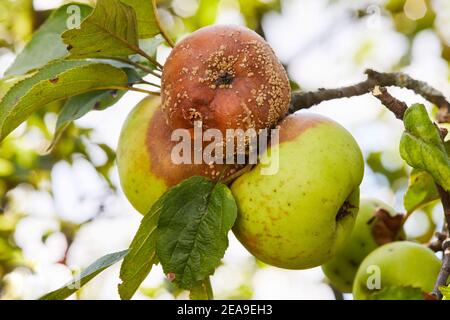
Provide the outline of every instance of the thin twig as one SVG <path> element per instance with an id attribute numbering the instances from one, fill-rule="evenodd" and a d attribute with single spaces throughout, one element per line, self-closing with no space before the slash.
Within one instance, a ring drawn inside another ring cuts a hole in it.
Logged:
<path id="1" fill-rule="evenodd" d="M 439 194 L 442 201 L 443 209 L 444 209 L 445 221 L 446 222 L 448 231 L 450 231 L 450 194 L 439 185 L 437 185 L 437 189 Z"/>
<path id="2" fill-rule="evenodd" d="M 154 14 L 156 21 L 157 24 L 161 33 L 161 34 L 168 44 L 173 48 L 175 45 L 166 31 L 163 27 L 157 10 L 156 0 L 152 0 L 152 3 Z"/>
<path id="3" fill-rule="evenodd" d="M 134 83 L 137 84 L 142 84 L 149 85 L 155 87 L 159 89 L 161 88 L 161 86 L 155 83 L 150 82 L 143 79 L 142 79 L 137 82 Z"/>
<path id="4" fill-rule="evenodd" d="M 134 47 L 135 51 L 136 52 L 140 55 L 147 59 L 150 62 L 155 65 L 158 69 L 162 70 L 163 68 L 163 66 L 154 58 L 149 55 L 144 51 L 138 47 Z"/>
<path id="5" fill-rule="evenodd" d="M 150 95 L 160 96 L 160 92 L 156 92 L 143 89 L 130 86 L 108 86 L 106 87 L 96 88 L 96 90 L 126 90 L 138 92 L 143 93 Z"/>
<path id="6" fill-rule="evenodd" d="M 387 107 L 391 112 L 393 112 L 397 119 L 398 119 L 402 120 L 406 111 L 408 107 L 407 107 L 406 103 L 395 98 L 389 93 L 385 87 L 375 86 L 375 87 L 372 92 L 373 96 L 374 96 L 381 101 L 383 105 Z"/>
<path id="7" fill-rule="evenodd" d="M 432 293 L 442 300 L 442 294 L 439 289 L 442 286 L 446 286 L 448 279 L 450 275 L 450 229 L 450 193 L 446 191 L 443 187 L 438 184 L 436 184 L 437 189 L 442 203 L 444 214 L 445 219 L 444 224 L 446 227 L 447 238 L 443 241 L 442 246 L 443 253 L 442 264 L 438 277 L 436 281 L 434 289 Z M 444 139 L 444 137 L 441 138 Z"/>
<path id="8" fill-rule="evenodd" d="M 446 99 L 442 93 L 422 81 L 418 81 L 403 73 L 381 73 L 370 69 L 366 70 L 367 80 L 351 86 L 344 87 L 333 89 L 324 89 L 322 88 L 317 91 L 307 92 L 297 92 L 292 95 L 291 104 L 289 111 L 291 113 L 301 109 L 309 108 L 324 101 L 342 98 L 346 98 L 363 95 L 372 92 L 376 86 L 383 87 L 388 87 L 395 86 L 412 90 L 426 99 L 439 107 L 438 122 L 450 122 L 450 104 Z"/>
<path id="9" fill-rule="evenodd" d="M 151 91 L 135 87 L 129 87 L 128 90 L 137 92 L 144 93 L 150 95 L 160 96 L 161 93 L 159 92 Z"/>
<path id="10" fill-rule="evenodd" d="M 432 251 L 437 252 L 443 251 L 443 242 L 447 239 L 448 235 L 447 236 L 446 230 L 444 234 L 444 232 L 436 232 L 435 237 L 436 235 L 436 240 L 432 241 L 430 241 L 427 245 L 427 247 L 431 249 Z"/>
<path id="11" fill-rule="evenodd" d="M 156 72 L 150 68 L 146 66 L 128 59 L 123 58 L 119 58 L 115 57 L 116 58 L 112 58 L 112 59 L 128 64 L 140 69 L 159 78 L 161 78 L 161 74 L 160 74 Z"/>
<path id="12" fill-rule="evenodd" d="M 250 171 L 253 167 L 255 165 L 249 164 L 246 165 L 246 166 L 241 169 L 237 171 L 231 175 L 222 180 L 221 183 L 228 185 L 229 184 L 245 173 Z"/>
<path id="13" fill-rule="evenodd" d="M 442 286 L 446 286 L 448 279 L 450 275 L 450 217 L 450 193 L 445 190 L 444 188 L 437 184 L 436 184 L 441 200 L 444 212 L 445 220 L 444 225 L 446 225 L 446 229 L 447 237 L 443 242 L 442 246 L 443 254 L 443 260 L 439 275 L 436 281 L 433 293 L 440 299 L 442 298 L 442 294 L 439 289 Z"/>
<path id="14" fill-rule="evenodd" d="M 437 279 L 432 293 L 440 299 L 442 299 L 442 294 L 439 289 L 442 286 L 446 286 L 447 284 L 448 279 L 450 275 L 450 239 L 448 239 L 444 242 L 443 247 L 444 250 L 443 255 L 443 260 L 441 268 Z"/>

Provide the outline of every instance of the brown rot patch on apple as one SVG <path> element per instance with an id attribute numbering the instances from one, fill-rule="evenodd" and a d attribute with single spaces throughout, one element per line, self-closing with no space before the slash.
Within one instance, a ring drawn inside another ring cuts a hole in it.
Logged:
<path id="1" fill-rule="evenodd" d="M 353 205 L 347 200 L 346 200 L 339 210 L 335 217 L 336 222 L 338 222 L 344 219 L 344 218 L 353 214 L 353 210 L 358 207 Z"/>
<path id="2" fill-rule="evenodd" d="M 288 77 L 283 67 L 268 44 L 257 34 L 251 30 L 238 26 L 228 25 L 224 26 L 209 26 L 195 31 L 177 44 L 169 56 L 163 70 L 161 94 L 163 108 L 171 128 L 192 128 L 195 120 L 202 120 L 203 129 L 217 128 L 223 133 L 228 129 L 263 129 L 275 126 L 279 119 L 286 114 L 290 100 L 290 89 Z"/>
<path id="3" fill-rule="evenodd" d="M 233 174 L 241 167 L 237 165 L 230 165 L 229 169 L 222 164 L 194 164 L 193 160 L 193 143 L 191 152 L 192 156 L 190 164 L 175 164 L 171 158 L 171 154 L 174 147 L 178 142 L 171 140 L 172 129 L 167 124 L 166 119 L 161 109 L 158 107 L 155 111 L 149 123 L 146 136 L 146 146 L 147 152 L 150 158 L 150 166 L 149 170 L 156 176 L 165 181 L 167 186 L 173 186 L 190 177 L 195 175 L 199 175 L 207 177 L 213 180 L 218 179 L 224 169 L 225 171 L 224 178 Z"/>

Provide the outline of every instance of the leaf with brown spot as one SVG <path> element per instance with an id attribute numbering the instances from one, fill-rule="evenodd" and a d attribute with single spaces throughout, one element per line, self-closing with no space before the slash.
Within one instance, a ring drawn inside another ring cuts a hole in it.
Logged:
<path id="1" fill-rule="evenodd" d="M 82 58 L 121 57 L 125 57 L 132 54 L 139 53 L 138 40 L 137 19 L 135 10 L 130 6 L 122 2 L 113 0 L 98 0 L 93 11 L 81 24 L 80 28 L 68 30 L 61 35 L 63 40 L 70 48 L 70 53 L 69 58 L 73 58 L 77 59 Z"/>

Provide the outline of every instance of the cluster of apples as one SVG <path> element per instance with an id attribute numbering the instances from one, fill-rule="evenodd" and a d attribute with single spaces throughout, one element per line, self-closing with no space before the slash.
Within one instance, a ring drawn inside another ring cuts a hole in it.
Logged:
<path id="1" fill-rule="evenodd" d="M 279 140 L 268 147 L 260 157 L 277 152 L 278 171 L 271 175 L 261 175 L 263 164 L 259 163 L 231 183 L 231 189 L 238 206 L 238 216 L 233 232 L 250 253 L 265 263 L 286 269 L 304 269 L 323 265 L 324 272 L 339 289 L 348 293 L 354 286 L 356 298 L 366 298 L 364 266 L 375 262 L 382 266 L 387 283 L 400 275 L 409 279 L 418 273 L 426 272 L 430 279 L 434 276 L 437 263 L 433 254 L 423 253 L 431 263 L 415 264 L 414 274 L 402 274 L 400 257 L 409 258 L 424 248 L 412 244 L 389 247 L 375 243 L 367 225 L 368 217 L 373 214 L 375 204 L 364 205 L 358 219 L 359 201 L 359 186 L 363 177 L 364 163 L 361 151 L 351 134 L 336 122 L 324 117 L 304 112 L 287 115 L 291 91 L 287 74 L 271 48 L 258 34 L 246 28 L 234 26 L 213 26 L 200 29 L 179 42 L 172 51 L 165 64 L 162 76 L 161 98 L 149 97 L 137 105 L 128 117 L 123 127 L 117 152 L 117 160 L 122 187 L 128 199 L 139 212 L 146 214 L 159 197 L 171 187 L 192 176 L 199 175 L 215 180 L 224 172 L 230 176 L 240 169 L 240 165 L 227 165 L 218 163 L 176 164 L 172 161 L 171 152 L 177 142 L 170 140 L 174 129 L 194 130 L 195 122 L 201 120 L 202 130 L 215 128 L 224 133 L 228 129 L 266 129 L 275 127 L 279 129 Z M 430 283 L 410 283 L 406 280 L 401 284 L 416 285 L 430 291 Z M 383 263 L 384 250 L 392 256 L 392 260 Z M 434 269 L 431 274 L 426 268 Z"/>
<path id="2" fill-rule="evenodd" d="M 402 289 L 406 292 L 412 288 L 419 289 L 424 294 L 432 291 L 441 266 L 441 262 L 432 251 L 423 245 L 410 241 L 405 241 L 406 237 L 403 227 L 403 216 L 396 213 L 394 209 L 380 200 L 374 199 L 362 199 L 356 221 L 350 237 L 344 247 L 331 259 L 321 266 L 332 285 L 342 292 L 347 293 L 352 292 L 355 299 L 365 300 L 374 298 L 381 289 L 395 288 L 396 292 L 402 297 Z M 396 297 L 390 295 L 390 300 Z M 370 282 L 374 285 L 372 288 Z"/>

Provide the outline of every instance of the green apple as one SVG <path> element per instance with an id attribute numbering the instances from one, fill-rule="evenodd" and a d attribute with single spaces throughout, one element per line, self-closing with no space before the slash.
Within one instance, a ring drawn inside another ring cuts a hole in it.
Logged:
<path id="1" fill-rule="evenodd" d="M 121 132 L 117 150 L 117 162 L 119 175 L 122 188 L 126 196 L 135 209 L 145 215 L 157 199 L 169 188 L 194 175 L 201 175 L 215 180 L 223 170 L 224 165 L 216 164 L 175 164 L 171 157 L 173 147 L 179 142 L 171 140 L 172 129 L 167 124 L 166 119 L 160 107 L 160 98 L 148 97 L 143 100 L 133 109 L 127 118 Z M 231 168 L 226 174 L 233 174 L 235 168 Z"/>
<path id="2" fill-rule="evenodd" d="M 237 202 L 239 210 L 238 218 L 233 230 L 238 239 L 255 257 L 268 264 L 289 269 L 305 269 L 321 265 L 333 257 L 343 246 L 351 233 L 359 206 L 359 186 L 363 178 L 364 164 L 360 148 L 350 133 L 337 123 L 325 117 L 306 113 L 299 113 L 286 117 L 279 125 L 279 143 L 274 143 L 261 156 L 262 161 L 249 172 L 241 176 L 233 183 L 231 188 Z M 278 170 L 272 174 L 265 174 L 263 169 L 273 165 L 272 161 L 277 163 Z M 268 165 L 263 163 L 268 160 L 272 160 Z"/>
<path id="3" fill-rule="evenodd" d="M 323 271 L 330 281 L 332 285 L 344 293 L 348 293 L 352 291 L 353 281 L 359 266 L 366 256 L 381 245 L 385 239 L 376 239 L 376 228 L 384 226 L 382 219 L 388 219 L 393 222 L 396 222 L 395 227 L 391 234 L 391 239 L 386 240 L 394 241 L 402 236 L 401 228 L 402 216 L 397 214 L 395 210 L 381 201 L 376 199 L 361 199 L 360 207 L 353 231 L 348 241 L 342 250 L 337 253 L 336 256 L 322 266 Z M 385 212 L 388 217 L 378 215 L 378 213 Z"/>
<path id="4" fill-rule="evenodd" d="M 357 272 L 354 283 L 353 290 L 354 299 L 361 300 L 366 300 L 375 298 L 380 299 L 380 293 L 387 290 L 396 290 L 397 295 L 402 296 L 402 289 L 405 293 L 413 288 L 423 293 L 428 293 L 432 291 L 441 267 L 441 261 L 436 257 L 435 253 L 426 247 L 417 243 L 406 241 L 397 241 L 382 246 L 376 249 L 365 258 L 361 264 Z M 390 296 L 385 299 L 395 299 Z"/>

